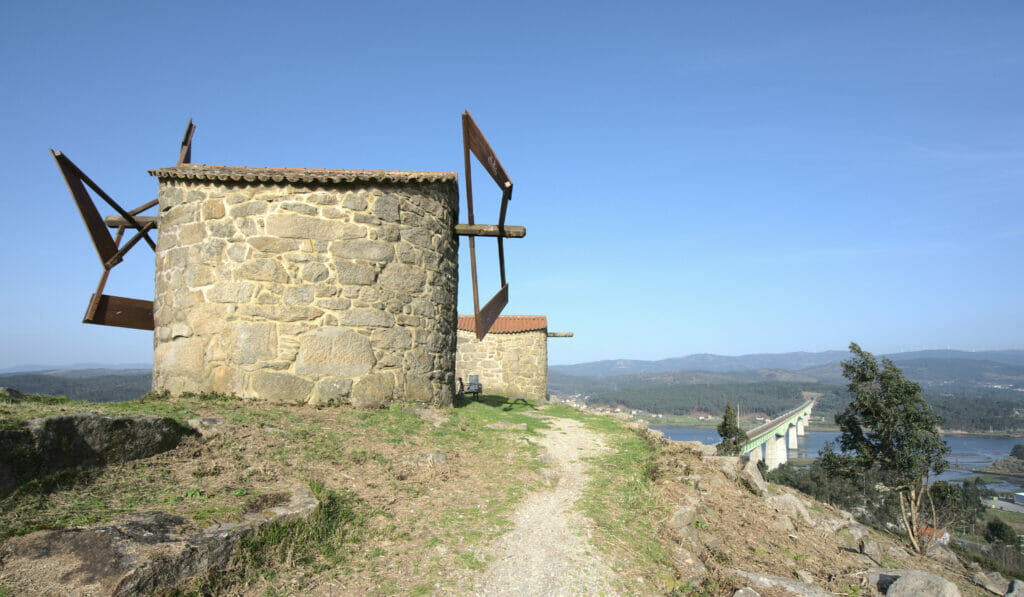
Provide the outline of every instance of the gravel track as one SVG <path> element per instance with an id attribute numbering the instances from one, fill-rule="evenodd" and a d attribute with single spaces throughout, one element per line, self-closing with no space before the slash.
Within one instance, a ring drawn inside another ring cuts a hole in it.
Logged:
<path id="1" fill-rule="evenodd" d="M 494 542 L 483 554 L 491 563 L 473 582 L 469 594 L 494 596 L 553 595 L 618 595 L 613 586 L 614 573 L 591 543 L 589 521 L 573 508 L 587 481 L 585 458 L 597 455 L 607 449 L 598 434 L 588 430 L 580 423 L 571 419 L 549 418 L 551 426 L 537 442 L 546 449 L 549 465 L 558 475 L 557 486 L 529 494 L 514 514 L 514 528 Z"/>

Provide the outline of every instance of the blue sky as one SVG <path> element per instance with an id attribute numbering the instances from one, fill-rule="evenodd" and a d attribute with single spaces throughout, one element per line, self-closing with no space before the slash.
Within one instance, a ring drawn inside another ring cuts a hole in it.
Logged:
<path id="1" fill-rule="evenodd" d="M 250 3 L 5 2 L 0 5 L 0 114 L 2 118 L 0 252 L 5 279 L 0 301 L 0 369 L 22 364 L 135 363 L 151 359 L 151 334 L 79 323 L 102 270 L 48 148 L 61 149 L 121 203 L 133 207 L 155 197 L 157 184 L 145 171 L 174 164 L 186 120 L 197 122 L 193 162 L 229 165 L 432 170 L 463 171 L 459 114 L 471 111 L 516 184 L 507 222 L 528 226 L 527 239 L 507 242 L 510 314 L 547 314 L 551 330 L 576 332 L 575 339 L 550 341 L 552 365 L 611 358 L 656 359 L 702 352 L 723 354 L 842 349 L 852 340 L 875 352 L 951 347 L 965 349 L 1024 348 L 1024 5 L 1016 2 L 704 3 Z M 153 255 L 142 245 L 112 275 L 107 292 L 141 298 L 152 297 Z M 478 221 L 497 220 L 497 199 L 477 174 Z M 484 296 L 497 290 L 496 258 L 492 248 L 482 254 Z M 472 312 L 467 259 L 463 259 L 459 312 Z"/>

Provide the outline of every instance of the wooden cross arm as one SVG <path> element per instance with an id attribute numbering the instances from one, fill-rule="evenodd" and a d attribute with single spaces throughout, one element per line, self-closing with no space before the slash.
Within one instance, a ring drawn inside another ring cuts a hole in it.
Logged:
<path id="1" fill-rule="evenodd" d="M 495 225 L 469 224 L 457 224 L 455 228 L 458 236 L 469 236 L 473 237 L 480 236 L 510 238 L 523 238 L 526 234 L 526 228 L 522 226 L 503 226 L 504 233 L 499 235 L 499 226 Z"/>
<path id="2" fill-rule="evenodd" d="M 110 228 L 117 228 L 121 227 L 130 228 L 135 228 L 128 220 L 121 216 L 107 216 L 104 220 L 105 224 Z M 135 216 L 135 220 L 139 223 L 140 226 L 144 227 L 148 224 L 152 223 L 151 229 L 157 227 L 157 216 Z"/>
<path id="3" fill-rule="evenodd" d="M 546 337 L 553 338 L 570 338 L 574 336 L 573 332 L 548 332 Z"/>

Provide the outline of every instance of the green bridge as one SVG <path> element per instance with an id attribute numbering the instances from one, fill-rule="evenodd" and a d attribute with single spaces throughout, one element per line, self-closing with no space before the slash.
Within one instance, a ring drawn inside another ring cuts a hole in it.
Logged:
<path id="1" fill-rule="evenodd" d="M 773 470 L 787 461 L 787 452 L 798 448 L 798 438 L 804 435 L 815 400 L 811 399 L 794 409 L 781 416 L 747 432 L 750 440 L 741 446 L 739 455 L 748 455 L 751 460 L 764 460 L 768 470 Z"/>

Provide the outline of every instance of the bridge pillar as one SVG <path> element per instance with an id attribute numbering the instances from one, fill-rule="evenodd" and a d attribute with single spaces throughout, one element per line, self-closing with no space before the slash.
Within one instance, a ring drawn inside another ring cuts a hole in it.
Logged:
<path id="1" fill-rule="evenodd" d="M 786 430 L 786 436 L 787 448 L 794 451 L 798 449 L 798 436 L 797 425 L 789 425 Z"/>
<path id="2" fill-rule="evenodd" d="M 805 436 L 805 430 L 806 422 L 809 416 L 800 417 L 797 421 L 797 436 Z"/>
<path id="3" fill-rule="evenodd" d="M 768 470 L 774 470 L 787 461 L 787 449 L 785 435 L 781 436 L 773 433 L 765 442 L 765 462 Z"/>
<path id="4" fill-rule="evenodd" d="M 763 460 L 762 452 L 763 444 L 755 447 L 747 454 L 748 460 L 756 462 Z"/>

